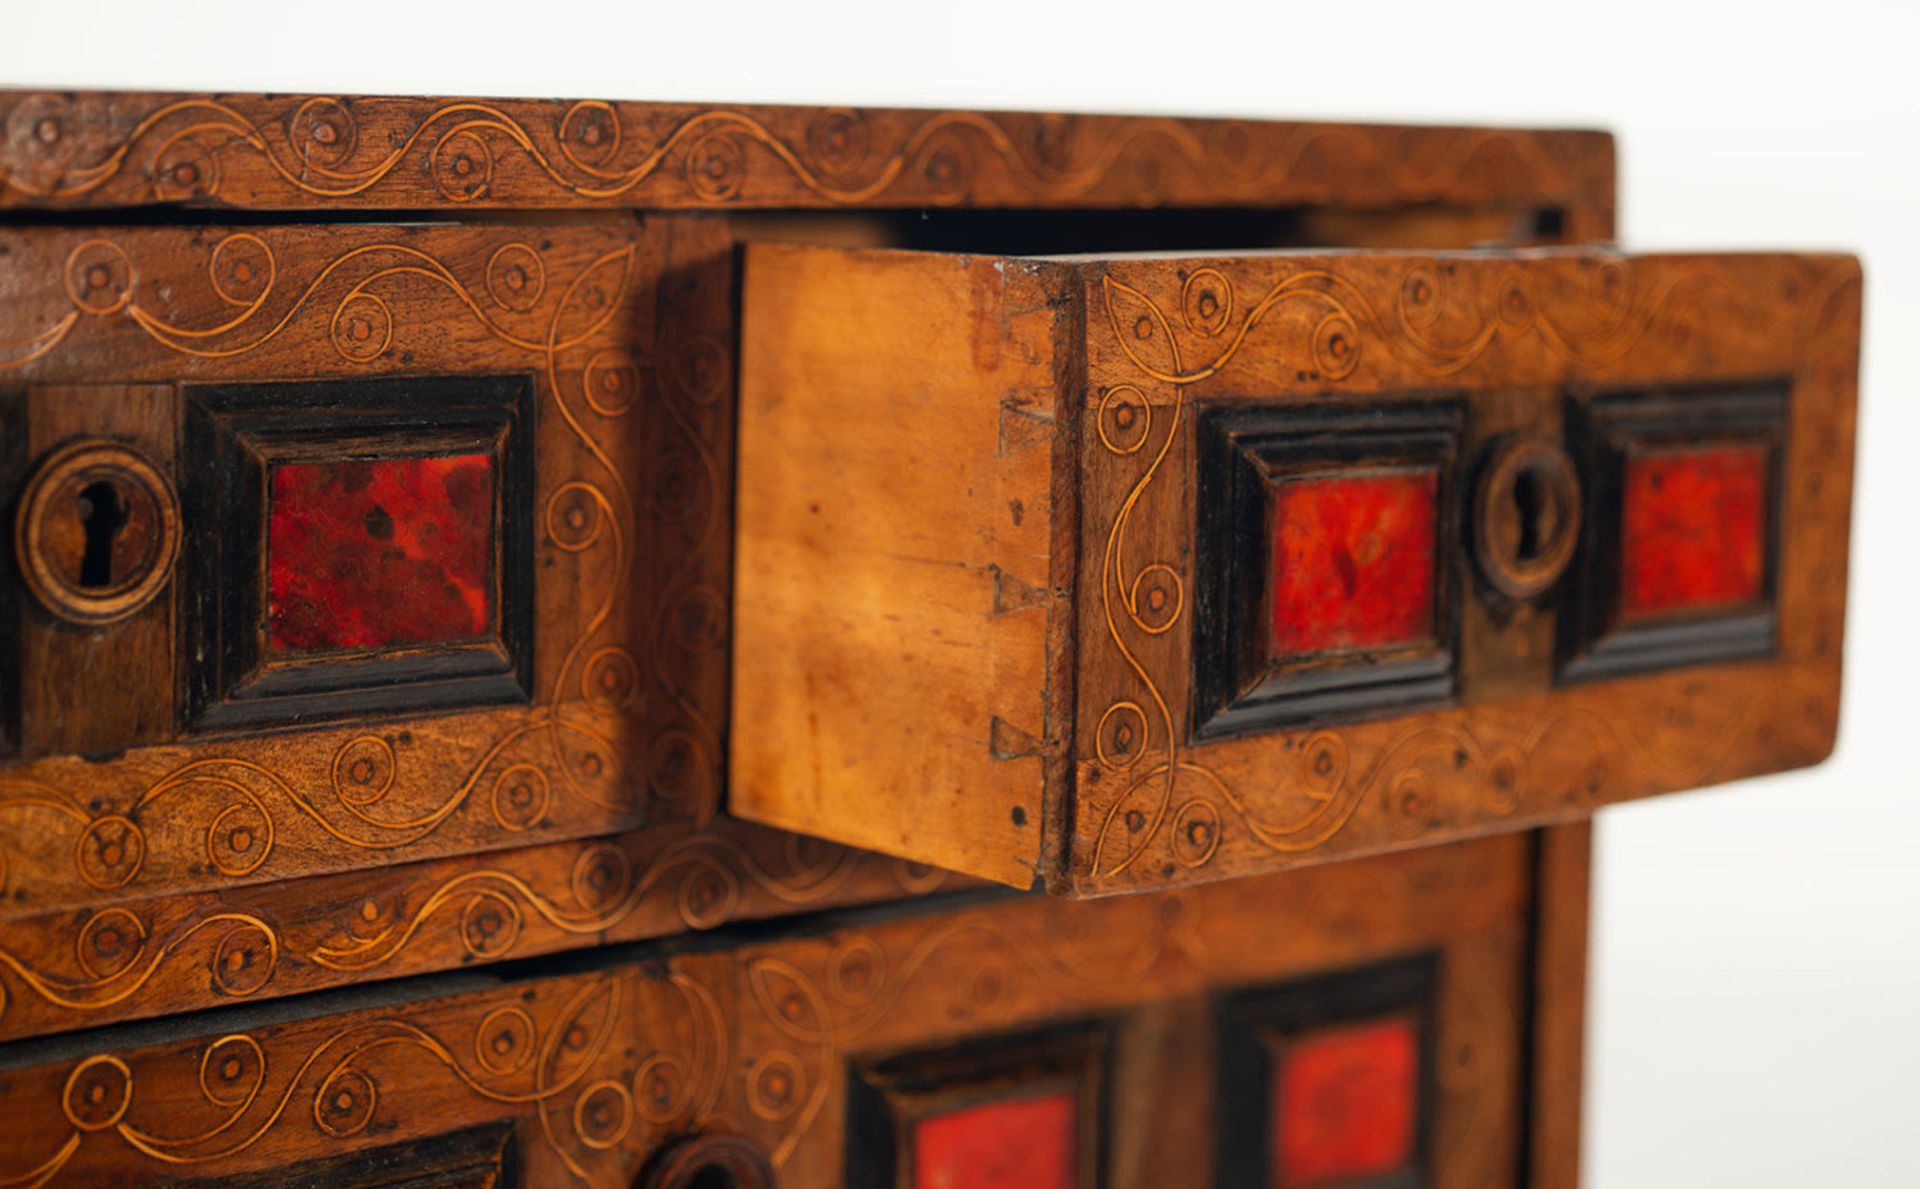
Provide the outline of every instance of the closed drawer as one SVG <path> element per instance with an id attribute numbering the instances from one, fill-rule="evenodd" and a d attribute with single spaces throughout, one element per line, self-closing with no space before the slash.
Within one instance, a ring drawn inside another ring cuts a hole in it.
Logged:
<path id="1" fill-rule="evenodd" d="M 678 1187 L 984 1185 L 1007 1157 L 1047 1187 L 1384 1183 L 1491 1189 L 1514 1183 L 1526 1120 L 1532 1030 L 1559 1002 L 1541 998 L 1529 909 L 1541 886 L 1532 839 L 1513 835 L 1254 880 L 1084 904 L 1004 895 L 914 906 L 791 936 L 608 951 L 569 972 L 414 981 L 380 991 L 307 998 L 267 1012 L 226 1011 L 10 1046 L 0 1072 L 10 1126 L 0 1130 L 0 1178 L 23 1184 L 259 1183 L 270 1172 L 323 1174 L 328 1184 L 386 1184 L 394 1169 L 442 1170 L 446 1183 Z"/>
<path id="2" fill-rule="evenodd" d="M 757 245 L 748 250 L 744 292 L 731 805 L 739 815 L 1020 885 L 1086 895 L 1206 880 L 1588 813 L 1600 804 L 1818 762 L 1836 729 L 1858 342 L 1859 266 L 1844 256 L 1626 256 L 1597 252 L 998 258 Z"/>
<path id="3" fill-rule="evenodd" d="M 712 801 L 724 702 L 729 280 L 725 241 L 712 223 L 596 217 L 523 222 L 80 228 L 13 226 L 0 233 L 0 481 L 9 559 L 0 590 L 0 862 L 8 913 L 46 912 L 608 833 L 657 817 L 696 816 Z"/>

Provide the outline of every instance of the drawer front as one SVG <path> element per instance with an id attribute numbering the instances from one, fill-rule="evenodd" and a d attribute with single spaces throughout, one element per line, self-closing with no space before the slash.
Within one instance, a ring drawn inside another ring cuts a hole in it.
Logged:
<path id="1" fill-rule="evenodd" d="M 8 912 L 49 911 L 592 835 L 711 810 L 724 712 L 729 403 L 728 274 L 722 232 L 699 219 L 649 224 L 613 218 L 492 225 L 13 228 L 0 237 L 6 268 L 0 375 L 8 449 L 0 463 L 12 567 L 0 605 L 0 802 Z"/>
<path id="2" fill-rule="evenodd" d="M 1837 718 L 1858 342 L 1859 267 L 1844 257 L 1378 253 L 1025 261 L 767 247 L 749 252 L 744 336 L 736 703 L 761 729 L 733 738 L 733 806 L 742 815 L 1018 883 L 1092 894 L 1207 880 L 1585 813 L 1602 804 L 1816 762 L 1830 750 Z M 781 703 L 803 679 L 814 700 Z"/>
<path id="3" fill-rule="evenodd" d="M 335 987 L 522 959 L 595 945 L 630 941 L 963 888 L 970 881 L 922 865 L 722 819 L 705 824 L 669 821 L 617 836 L 551 842 L 509 850 L 269 883 L 124 898 L 106 906 L 17 913 L 0 928 L 0 1041 L 70 1031 L 111 1023 L 267 1000 Z"/>
<path id="4" fill-rule="evenodd" d="M 1198 889 L 1082 904 L 1035 898 L 920 908 L 818 934 L 614 959 L 606 969 L 456 988 L 279 1021 L 220 1015 L 174 1022 L 164 1034 L 98 1032 L 55 1053 L 20 1049 L 0 1078 L 10 1109 L 0 1136 L 0 1176 L 25 1183 L 157 1182 L 245 1175 L 302 1162 L 331 1162 L 344 1184 L 379 1151 L 429 1150 L 451 1170 L 507 1166 L 531 1184 L 684 1185 L 993 1185 L 1011 1151 L 1042 1185 L 1426 1184 L 1484 1189 L 1513 1183 L 1526 1118 L 1528 1031 L 1537 1012 L 1527 919 L 1536 881 L 1529 838 L 1515 836 Z"/>

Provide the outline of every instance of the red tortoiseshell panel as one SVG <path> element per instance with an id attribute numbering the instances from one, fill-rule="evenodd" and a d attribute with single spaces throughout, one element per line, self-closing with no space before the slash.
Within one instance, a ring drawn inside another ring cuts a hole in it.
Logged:
<path id="1" fill-rule="evenodd" d="M 1077 1102 L 1073 1092 L 1062 1092 L 986 1103 L 922 1118 L 913 1127 L 915 1189 L 1075 1189 Z"/>
<path id="2" fill-rule="evenodd" d="M 278 464 L 271 471 L 267 542 L 269 651 L 282 654 L 476 641 L 493 635 L 494 467 L 489 454 L 467 454 L 449 457 Z"/>
<path id="3" fill-rule="evenodd" d="M 1289 1042 L 1277 1055 L 1272 1096 L 1273 1181 L 1279 1189 L 1344 1183 L 1402 1168 L 1414 1158 L 1419 1088 L 1418 1028 L 1410 1018 L 1398 1018 L 1327 1029 Z"/>
<path id="4" fill-rule="evenodd" d="M 1626 618 L 1735 606 L 1760 599 L 1764 582 L 1768 454 L 1760 443 L 1661 451 L 1630 455 L 1625 465 L 1621 553 L 1621 609 Z"/>
<path id="5" fill-rule="evenodd" d="M 1367 475 L 1341 475 L 1288 480 L 1276 486 L 1271 497 L 1272 546 L 1270 655 L 1277 656 L 1341 649 L 1416 644 L 1433 636 L 1438 472 L 1430 469 Z"/>

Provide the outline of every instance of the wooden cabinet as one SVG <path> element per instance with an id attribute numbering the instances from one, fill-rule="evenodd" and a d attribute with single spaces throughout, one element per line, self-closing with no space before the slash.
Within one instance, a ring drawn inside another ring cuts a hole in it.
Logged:
<path id="1" fill-rule="evenodd" d="M 1604 133 L 1023 114 L 323 96 L 0 93 L 0 1088 L 0 1184 L 827 1186 L 1572 1186 L 1576 1180 L 1589 814 L 1605 802 L 1817 761 L 1834 736 L 1858 333 L 1858 265 L 1838 256 L 1635 257 L 1613 253 L 1614 147 Z"/>
<path id="2" fill-rule="evenodd" d="M 1609 251 L 1115 256 L 1051 260 L 753 245 L 745 268 L 735 673 L 732 800 L 736 814 L 1016 884 L 1090 895 L 1210 879 L 1584 814 L 1603 803 L 1819 761 L 1836 731 L 1858 337 L 1859 266 L 1844 256 L 1623 256 Z"/>

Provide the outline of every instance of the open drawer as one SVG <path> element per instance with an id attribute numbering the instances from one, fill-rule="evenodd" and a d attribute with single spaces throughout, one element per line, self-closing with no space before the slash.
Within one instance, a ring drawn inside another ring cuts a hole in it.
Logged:
<path id="1" fill-rule="evenodd" d="M 739 816 L 1012 883 L 1084 896 L 1224 877 L 1585 814 L 1600 804 L 1818 762 L 1830 750 L 1837 721 L 1858 345 L 1860 269 L 1850 257 L 1793 255 L 1642 256 L 1586 251 L 1002 258 L 767 245 L 747 249 L 744 289 L 730 806 Z"/>

